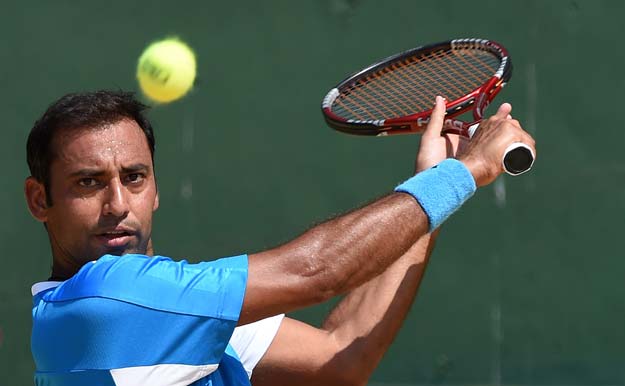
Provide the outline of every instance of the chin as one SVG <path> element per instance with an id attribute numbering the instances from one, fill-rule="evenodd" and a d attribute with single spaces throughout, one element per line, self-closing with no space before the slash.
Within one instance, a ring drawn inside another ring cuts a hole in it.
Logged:
<path id="1" fill-rule="evenodd" d="M 111 248 L 106 251 L 105 254 L 115 255 L 120 256 L 128 254 L 141 254 L 145 256 L 146 252 L 145 248 L 139 248 L 135 246 L 131 246 L 133 247 L 117 248 Z"/>
<path id="2" fill-rule="evenodd" d="M 106 247 L 102 248 L 102 247 L 98 248 L 97 251 L 93 251 L 93 253 L 89 254 L 92 258 L 89 260 L 96 260 L 105 255 L 109 255 L 120 256 L 128 254 L 145 254 L 145 251 L 135 246 L 125 246 L 123 247 Z"/>

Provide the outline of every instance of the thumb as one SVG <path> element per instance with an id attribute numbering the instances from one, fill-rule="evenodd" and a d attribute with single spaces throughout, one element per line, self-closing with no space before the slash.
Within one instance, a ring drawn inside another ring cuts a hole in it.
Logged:
<path id="1" fill-rule="evenodd" d="M 498 109 L 494 117 L 501 119 L 507 119 L 507 118 L 510 114 L 512 110 L 512 106 L 508 103 L 503 103 Z"/>
<path id="2" fill-rule="evenodd" d="M 440 137 L 443 126 L 445 114 L 445 100 L 441 96 L 437 96 L 435 100 L 435 104 L 431 114 L 431 116 L 426 128 L 423 134 L 424 137 L 435 138 Z"/>

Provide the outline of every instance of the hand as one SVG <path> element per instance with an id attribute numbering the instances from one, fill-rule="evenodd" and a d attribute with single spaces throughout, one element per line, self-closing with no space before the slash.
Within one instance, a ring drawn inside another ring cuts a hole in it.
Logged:
<path id="1" fill-rule="evenodd" d="M 532 148 L 535 155 L 536 153 L 534 139 L 526 132 L 522 128 L 519 122 L 511 117 L 510 114 L 512 108 L 510 104 L 504 103 L 499 108 L 496 114 L 489 118 L 481 122 L 480 126 L 462 154 L 459 158 L 467 167 L 473 175 L 477 186 L 483 186 L 488 184 L 495 180 L 497 176 L 503 172 L 503 168 L 502 161 L 505 149 L 514 142 L 521 142 Z"/>
<path id="2" fill-rule="evenodd" d="M 422 136 L 419 151 L 417 155 L 415 166 L 415 172 L 417 173 L 433 166 L 448 158 L 453 158 L 460 152 L 462 152 L 463 148 L 468 142 L 467 138 L 454 134 L 441 134 L 444 125 L 445 117 L 445 101 L 441 96 L 436 96 L 435 105 L 429 122 Z"/>

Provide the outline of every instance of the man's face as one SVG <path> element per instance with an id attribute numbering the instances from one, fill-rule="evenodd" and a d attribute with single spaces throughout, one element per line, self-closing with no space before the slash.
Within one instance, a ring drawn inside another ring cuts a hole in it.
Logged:
<path id="1" fill-rule="evenodd" d="M 158 207 L 158 198 L 150 150 L 144 133 L 134 120 L 125 119 L 102 128 L 73 130 L 54 139 L 52 146 L 55 151 L 55 156 L 50 168 L 50 194 L 53 205 L 46 209 L 45 221 L 50 238 L 55 259 L 67 259 L 81 265 L 88 261 L 94 260 L 105 254 L 146 253 L 151 235 L 152 214 Z"/>

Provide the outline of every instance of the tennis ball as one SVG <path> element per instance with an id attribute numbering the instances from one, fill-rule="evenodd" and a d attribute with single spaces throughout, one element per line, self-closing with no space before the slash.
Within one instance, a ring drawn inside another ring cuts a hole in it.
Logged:
<path id="1" fill-rule="evenodd" d="M 169 38 L 151 43 L 143 52 L 139 58 L 137 68 L 137 78 L 144 95 L 156 102 L 165 103 L 173 101 L 182 97 L 192 88 L 196 73 L 196 63 L 195 54 L 189 46 L 177 38 Z"/>

